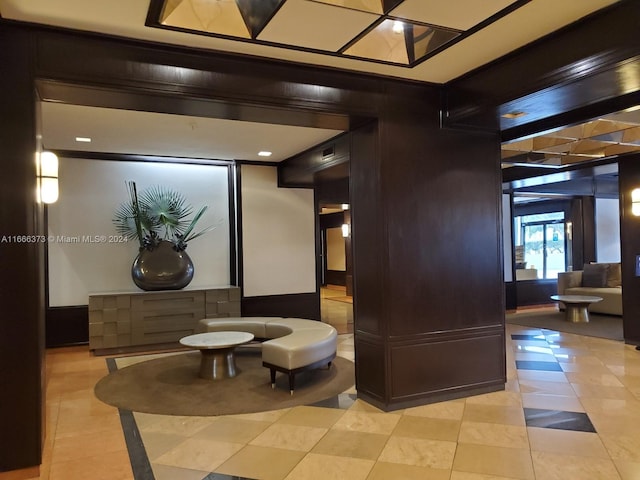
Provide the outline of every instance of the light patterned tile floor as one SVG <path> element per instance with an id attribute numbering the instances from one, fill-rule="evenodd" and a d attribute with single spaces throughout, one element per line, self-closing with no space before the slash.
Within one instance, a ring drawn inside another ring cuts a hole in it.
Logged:
<path id="1" fill-rule="evenodd" d="M 507 325 L 507 390 L 386 413 L 358 399 L 347 410 L 306 406 L 254 414 L 218 417 L 173 417 L 135 413 L 134 418 L 153 470 L 135 478 L 132 467 L 139 459 L 129 457 L 118 410 L 95 399 L 92 386 L 107 373 L 105 357 L 92 357 L 85 346 L 48 350 L 47 354 L 47 433 L 40 476 L 41 480 L 107 479 L 112 480 L 210 480 L 238 478 L 280 480 L 323 479 L 446 479 L 450 480 L 527 479 L 583 479 L 636 480 L 640 478 L 640 352 L 619 342 Z M 597 433 L 528 426 L 525 413 L 544 410 L 586 413 Z M 559 362 L 563 371 L 516 370 L 516 360 Z M 353 336 L 341 335 L 340 354 L 353 360 Z M 537 336 L 536 340 L 510 339 L 512 334 Z M 553 340 L 553 349 L 543 339 Z"/>

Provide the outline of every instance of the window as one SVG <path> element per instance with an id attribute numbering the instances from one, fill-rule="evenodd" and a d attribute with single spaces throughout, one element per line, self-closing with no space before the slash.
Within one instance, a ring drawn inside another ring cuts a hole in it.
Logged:
<path id="1" fill-rule="evenodd" d="M 553 212 L 549 213 L 518 216 L 514 217 L 514 231 L 516 251 L 516 279 L 552 279 L 557 278 L 558 273 L 566 271 L 566 251 L 565 234 L 566 228 L 564 216 L 564 212 Z"/>

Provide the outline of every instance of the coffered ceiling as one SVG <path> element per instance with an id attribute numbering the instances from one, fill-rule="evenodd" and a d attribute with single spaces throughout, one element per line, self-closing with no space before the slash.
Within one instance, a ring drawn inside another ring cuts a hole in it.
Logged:
<path id="1" fill-rule="evenodd" d="M 309 64 L 435 83 L 445 83 L 616 2 L 616 0 L 293 0 L 165 0 L 111 0 L 107 1 L 67 0 L 0 0 L 0 16 L 8 19 L 69 28 L 137 39 Z"/>
<path id="2" fill-rule="evenodd" d="M 618 112 L 588 121 L 582 124 L 559 129 L 528 138 L 502 144 L 502 167 L 519 166 L 561 168 L 577 163 L 598 160 L 617 155 L 640 151 L 640 106 L 626 111 Z"/>
<path id="3" fill-rule="evenodd" d="M 219 36 L 294 49 L 307 50 L 319 53 L 407 66 L 414 66 L 472 33 L 506 15 L 526 2 L 509 0 L 489 0 L 482 2 L 471 0 L 459 0 L 457 5 L 441 3 L 435 0 L 259 0 L 253 0 L 207 2 L 200 0 L 153 0 L 151 11 L 149 25 L 186 31 L 198 34 Z"/>

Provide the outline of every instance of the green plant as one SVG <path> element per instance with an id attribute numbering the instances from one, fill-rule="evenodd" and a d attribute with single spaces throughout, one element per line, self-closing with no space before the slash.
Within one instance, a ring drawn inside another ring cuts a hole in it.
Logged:
<path id="1" fill-rule="evenodd" d="M 115 212 L 113 222 L 118 233 L 131 240 L 138 240 L 141 249 L 153 250 L 162 239 L 173 243 L 173 248 L 178 251 L 186 249 L 188 242 L 212 230 L 212 226 L 198 232 L 194 231 L 195 226 L 206 210 L 207 206 L 202 207 L 189 219 L 193 212 L 193 207 L 186 203 L 185 197 L 180 193 L 168 188 L 157 186 L 151 187 L 138 194 L 135 182 L 128 180 L 127 185 L 129 196 L 129 200 L 122 203 Z"/>

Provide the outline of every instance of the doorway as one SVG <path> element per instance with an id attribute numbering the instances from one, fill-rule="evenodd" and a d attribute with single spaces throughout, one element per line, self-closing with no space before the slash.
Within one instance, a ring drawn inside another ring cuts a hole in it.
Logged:
<path id="1" fill-rule="evenodd" d="M 567 245 L 565 241 L 566 226 L 563 211 L 548 213 L 519 216 L 515 217 L 515 230 L 514 228 L 516 249 L 520 247 L 523 256 L 522 260 L 524 268 L 535 272 L 535 279 L 556 279 L 559 272 L 566 272 L 567 262 Z"/>
<path id="2" fill-rule="evenodd" d="M 321 246 L 320 255 L 321 289 L 321 318 L 323 322 L 328 323 L 335 327 L 339 333 L 353 333 L 353 282 L 351 262 L 351 243 L 350 216 L 348 204 L 321 204 L 319 208 L 320 226 L 320 238 Z"/>

